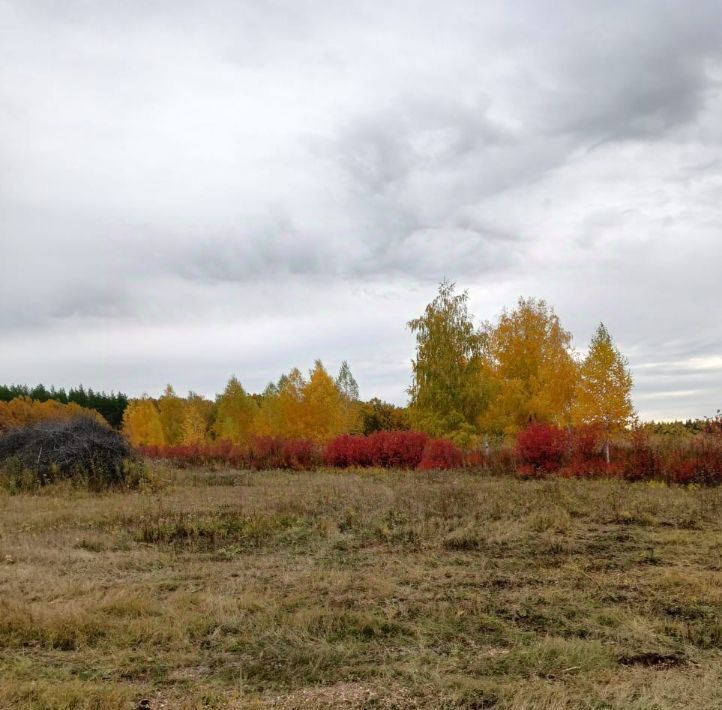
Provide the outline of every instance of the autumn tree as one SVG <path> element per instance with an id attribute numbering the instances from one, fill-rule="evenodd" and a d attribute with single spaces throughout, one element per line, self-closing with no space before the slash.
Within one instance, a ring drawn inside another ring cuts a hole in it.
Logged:
<path id="1" fill-rule="evenodd" d="M 277 419 L 279 428 L 278 435 L 290 438 L 304 438 L 307 428 L 305 421 L 304 393 L 307 386 L 307 382 L 298 368 L 293 368 L 288 375 L 283 375 L 278 381 Z"/>
<path id="2" fill-rule="evenodd" d="M 64 403 L 51 399 L 39 401 L 24 395 L 12 399 L 8 402 L 0 401 L 0 432 L 33 424 L 40 421 L 55 420 L 65 420 L 80 417 L 89 417 L 101 422 L 106 422 L 99 413 L 91 409 L 86 409 L 74 403 Z"/>
<path id="3" fill-rule="evenodd" d="M 597 426 L 604 432 L 604 448 L 606 460 L 609 464 L 609 444 L 612 433 L 623 428 L 631 422 L 635 414 L 631 399 L 632 380 L 627 361 L 617 348 L 605 326 L 600 323 L 591 341 L 588 353 L 581 365 L 574 398 L 573 415 L 575 423 Z"/>
<path id="4" fill-rule="evenodd" d="M 570 333 L 563 328 L 552 307 L 542 299 L 520 298 L 515 310 L 502 313 L 496 325 L 486 324 L 485 360 L 493 383 L 492 403 L 480 422 L 486 430 L 497 433 L 512 434 L 534 422 L 551 423 L 561 425 L 570 424 L 572 403 L 578 375 L 578 366 L 573 354 Z"/>
<path id="5" fill-rule="evenodd" d="M 54 400 L 64 405 L 74 404 L 85 409 L 97 410 L 113 427 L 117 428 L 121 426 L 123 413 L 128 403 L 128 397 L 122 393 L 113 393 L 97 392 L 90 389 L 86 390 L 82 385 L 77 388 L 72 388 L 66 392 L 63 388 L 57 389 L 51 386 L 49 390 L 41 384 L 31 388 L 25 385 L 0 385 L 0 402 L 8 402 L 19 397 L 26 397 L 34 401 L 42 402 L 50 400 Z"/>
<path id="6" fill-rule="evenodd" d="M 464 444 L 475 434 L 477 421 L 488 405 L 488 383 L 484 370 L 482 354 L 485 337 L 474 325 L 468 306 L 468 292 L 455 293 L 455 284 L 445 280 L 440 284 L 437 295 L 420 317 L 409 321 L 408 326 L 417 339 L 416 356 L 412 363 L 413 380 L 409 390 L 410 398 L 409 413 L 412 425 L 434 436 L 449 436 Z"/>
<path id="7" fill-rule="evenodd" d="M 166 444 L 159 412 L 155 402 L 145 395 L 144 397 L 130 401 L 124 412 L 122 426 L 122 431 L 133 446 L 161 446 Z"/>
<path id="8" fill-rule="evenodd" d="M 202 444 L 206 441 L 214 407 L 212 402 L 193 392 L 190 391 L 185 403 L 182 426 L 182 443 L 186 445 Z"/>
<path id="9" fill-rule="evenodd" d="M 358 384 L 353 375 L 347 362 L 344 360 L 341 365 L 335 384 L 343 399 L 344 431 L 350 431 L 356 428 L 360 413 L 359 400 L 359 389 Z"/>
<path id="10" fill-rule="evenodd" d="M 341 394 L 350 401 L 357 401 L 359 398 L 359 387 L 351 371 L 347 361 L 344 360 L 341 365 L 336 381 L 336 385 Z"/>
<path id="11" fill-rule="evenodd" d="M 158 401 L 158 409 L 166 445 L 175 445 L 180 444 L 183 439 L 183 424 L 185 416 L 185 402 L 181 398 L 177 396 L 172 386 L 169 383 Z"/>
<path id="12" fill-rule="evenodd" d="M 253 432 L 257 435 L 262 436 L 278 436 L 282 428 L 279 398 L 279 386 L 272 382 L 267 385 L 262 394 L 258 411 L 254 420 Z"/>
<path id="13" fill-rule="evenodd" d="M 246 393 L 239 380 L 234 376 L 229 380 L 223 393 L 217 397 L 215 421 L 213 425 L 213 432 L 216 438 L 222 440 L 228 440 L 238 444 L 242 444 L 247 442 L 252 433 L 254 420 L 258 407 L 254 400 Z"/>
<path id="14" fill-rule="evenodd" d="M 288 375 L 284 374 L 279 379 L 277 383 L 269 383 L 261 396 L 260 407 L 254 422 L 254 433 L 261 436 L 279 436 L 289 438 L 300 438 L 303 434 L 303 418 L 302 405 L 303 393 L 306 383 L 299 369 L 294 368 Z"/>
<path id="15" fill-rule="evenodd" d="M 373 398 L 367 402 L 360 403 L 360 432 L 366 435 L 379 431 L 398 430 L 406 430 L 410 428 L 408 413 L 406 409 L 383 401 L 378 398 Z"/>
<path id="16" fill-rule="evenodd" d="M 325 441 L 338 434 L 348 431 L 346 400 L 336 383 L 326 370 L 320 360 L 316 360 L 315 365 L 303 390 L 301 411 L 304 437 L 319 442 Z"/>

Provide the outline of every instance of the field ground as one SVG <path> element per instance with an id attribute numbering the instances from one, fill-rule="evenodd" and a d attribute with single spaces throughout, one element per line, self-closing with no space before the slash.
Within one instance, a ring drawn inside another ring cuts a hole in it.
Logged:
<path id="1" fill-rule="evenodd" d="M 658 484 L 565 480 L 529 481 L 450 473 L 209 472 L 160 470 L 171 481 L 160 490 L 96 495 L 72 488 L 51 488 L 38 495 L 0 495 L 0 708 L 300 708 L 304 707 L 625 709 L 722 708 L 722 489 L 668 488 Z"/>

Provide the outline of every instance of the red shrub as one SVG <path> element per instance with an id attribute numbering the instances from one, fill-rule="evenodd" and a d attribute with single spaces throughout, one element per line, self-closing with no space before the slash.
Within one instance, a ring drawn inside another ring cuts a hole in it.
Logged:
<path id="1" fill-rule="evenodd" d="M 695 482 L 706 485 L 718 485 L 722 484 L 722 440 L 718 437 L 711 439 L 706 436 L 699 445 L 697 457 L 698 462 L 697 479 Z"/>
<path id="2" fill-rule="evenodd" d="M 542 474 L 541 470 L 529 464 L 521 464 L 517 466 L 515 473 L 518 477 L 523 478 L 539 478 Z"/>
<path id="3" fill-rule="evenodd" d="M 517 434 L 516 451 L 521 463 L 520 472 L 522 467 L 530 467 L 536 476 L 557 470 L 561 467 L 567 447 L 566 436 L 564 431 L 554 426 L 539 423 L 530 425 Z"/>
<path id="4" fill-rule="evenodd" d="M 701 433 L 694 437 L 672 440 L 652 439 L 645 430 L 636 429 L 616 443 L 612 451 L 612 464 L 606 464 L 601 449 L 601 434 L 593 429 L 581 428 L 567 434 L 558 428 L 535 423 L 518 434 L 516 448 L 498 447 L 462 453 L 453 443 L 442 439 L 430 439 L 423 433 L 407 431 L 380 431 L 367 436 L 342 435 L 329 442 L 322 452 L 311 442 L 273 437 L 255 437 L 248 445 L 240 446 L 226 440 L 192 445 L 138 447 L 138 453 L 153 459 L 167 459 L 181 467 L 228 466 L 241 469 L 313 469 L 321 460 L 328 465 L 341 468 L 351 466 L 415 469 L 446 469 L 464 466 L 483 469 L 489 473 L 503 475 L 515 472 L 521 477 L 538 477 L 554 472 L 566 477 L 622 477 L 628 480 L 664 480 L 670 483 L 710 485 L 722 484 L 722 438 L 716 431 Z"/>
<path id="5" fill-rule="evenodd" d="M 162 458 L 160 454 L 160 447 L 153 445 L 143 446 L 136 447 L 136 451 L 142 456 L 153 459 L 157 459 Z"/>
<path id="6" fill-rule="evenodd" d="M 380 431 L 367 436 L 340 435 L 331 440 L 326 446 L 323 459 L 327 465 L 337 467 L 360 466 L 370 466 L 404 468 L 416 468 L 420 463 L 428 437 L 423 433 L 404 431 Z"/>
<path id="7" fill-rule="evenodd" d="M 722 484 L 722 442 L 721 442 L 707 434 L 689 444 L 685 448 L 672 451 L 662 465 L 669 481 L 679 483 L 694 483 L 704 485 L 717 485 Z"/>
<path id="8" fill-rule="evenodd" d="M 459 468 L 464 464 L 464 458 L 462 452 L 453 442 L 445 439 L 432 439 L 427 442 L 420 462 L 418 468 L 422 470 L 436 469 L 445 470 Z"/>
<path id="9" fill-rule="evenodd" d="M 570 433 L 569 440 L 571 456 L 573 461 L 597 461 L 602 458 L 602 451 L 603 433 L 598 427 L 592 426 L 581 426 L 576 428 Z"/>
<path id="10" fill-rule="evenodd" d="M 313 443 L 307 440 L 299 440 L 292 439 L 284 441 L 281 454 L 281 468 L 295 470 L 305 470 L 315 468 L 319 462 L 319 457 L 318 452 Z"/>
<path id="11" fill-rule="evenodd" d="M 323 455 L 324 463 L 329 466 L 338 467 L 345 467 L 354 465 L 358 465 L 359 451 L 361 445 L 359 441 L 364 437 L 353 436 L 345 434 L 336 437 L 327 443 Z"/>
<path id="12" fill-rule="evenodd" d="M 660 455 L 651 444 L 648 435 L 639 428 L 632 432 L 628 445 L 614 450 L 613 454 L 614 458 L 619 460 L 624 478 L 631 481 L 638 480 L 662 479 Z"/>
<path id="13" fill-rule="evenodd" d="M 300 470 L 315 467 L 318 462 L 318 455 L 313 443 L 303 440 L 288 440 L 276 437 L 255 437 L 248 446 L 236 445 L 226 439 L 209 444 L 139 447 L 138 452 L 150 458 L 171 460 L 178 467 L 223 465 L 241 469 L 267 469 L 276 468 Z"/>
<path id="14" fill-rule="evenodd" d="M 207 445 L 209 458 L 221 462 L 228 462 L 232 457 L 232 453 L 237 447 L 229 440 L 220 440 Z M 238 456 L 238 452 L 236 451 L 234 456 Z"/>
<path id="15" fill-rule="evenodd" d="M 281 463 L 283 444 L 283 440 L 277 437 L 265 436 L 258 436 L 253 438 L 248 448 L 248 467 L 254 469 L 272 469 L 279 468 Z"/>
<path id="16" fill-rule="evenodd" d="M 389 431 L 376 433 L 385 435 L 383 446 L 383 463 L 376 464 L 397 468 L 408 468 L 412 469 L 418 467 L 421 461 L 428 438 L 426 434 L 410 431 Z"/>
<path id="17" fill-rule="evenodd" d="M 484 469 L 488 467 L 488 458 L 482 450 L 475 449 L 473 450 L 465 451 L 463 455 L 463 464 L 465 468 Z"/>
<path id="18" fill-rule="evenodd" d="M 607 464 L 604 459 L 599 457 L 586 460 L 580 459 L 573 459 L 558 471 L 558 475 L 562 477 L 573 478 L 589 478 L 620 477 L 623 473 L 623 467 L 619 464 L 614 462 Z"/>
<path id="19" fill-rule="evenodd" d="M 316 449 L 311 441 L 296 439 L 285 439 L 281 437 L 263 436 L 258 436 L 253 438 L 245 454 L 246 464 L 249 468 L 257 470 L 278 469 L 285 469 L 300 470 L 313 468 L 317 465 L 318 459 Z"/>
<path id="20" fill-rule="evenodd" d="M 697 475 L 697 462 L 691 458 L 685 457 L 683 453 L 679 451 L 673 451 L 665 463 L 665 468 L 670 482 L 685 484 L 694 482 Z"/>

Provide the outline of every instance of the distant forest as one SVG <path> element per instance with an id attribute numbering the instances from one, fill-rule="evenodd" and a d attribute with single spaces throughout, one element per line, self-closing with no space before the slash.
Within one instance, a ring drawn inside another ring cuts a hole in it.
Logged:
<path id="1" fill-rule="evenodd" d="M 43 402 L 53 400 L 65 404 L 73 403 L 85 408 L 92 409 L 99 413 L 115 428 L 120 428 L 125 410 L 128 405 L 129 400 L 127 396 L 121 392 L 108 394 L 104 392 L 97 392 L 90 388 L 86 390 L 82 385 L 76 388 L 72 388 L 67 391 L 63 388 L 57 389 L 53 387 L 47 389 L 44 385 L 40 384 L 32 388 L 25 385 L 16 385 L 0 385 L 0 402 L 9 402 L 15 398 L 26 397 L 34 401 Z"/>

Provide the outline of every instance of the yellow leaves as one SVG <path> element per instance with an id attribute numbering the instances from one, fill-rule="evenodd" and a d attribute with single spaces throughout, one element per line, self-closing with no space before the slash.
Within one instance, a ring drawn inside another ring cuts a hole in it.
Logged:
<path id="1" fill-rule="evenodd" d="M 502 313 L 496 326 L 486 325 L 487 338 L 485 354 L 493 385 L 492 404 L 479 421 L 482 428 L 510 434 L 524 427 L 531 421 L 549 422 L 562 425 L 569 423 L 578 373 L 578 366 L 573 356 L 571 345 L 571 334 L 563 328 L 552 308 L 543 300 L 520 298 L 516 310 Z"/>
<path id="2" fill-rule="evenodd" d="M 106 423 L 105 419 L 96 411 L 82 407 L 75 403 L 64 404 L 52 399 L 42 402 L 34 400 L 26 396 L 21 396 L 13 399 L 8 402 L 0 402 L 0 432 L 10 429 L 23 426 L 37 422 L 53 419 L 67 419 L 79 416 L 85 416 L 90 417 L 102 423 Z"/>
<path id="3" fill-rule="evenodd" d="M 208 423 L 214 403 L 190 392 L 188 399 L 178 397 L 169 384 L 162 397 L 156 400 L 146 396 L 131 401 L 125 411 L 121 430 L 134 446 L 157 446 L 183 444 L 187 445 L 204 443 L 207 439 Z"/>
<path id="4" fill-rule="evenodd" d="M 264 394 L 254 430 L 257 434 L 279 436 L 286 438 L 299 438 L 322 442 L 340 433 L 349 431 L 355 418 L 356 410 L 344 396 L 321 362 L 317 361 L 307 381 L 299 370 L 294 368 L 287 376 L 283 376 L 274 391 Z"/>
<path id="5" fill-rule="evenodd" d="M 185 445 L 203 444 L 206 440 L 207 432 L 207 418 L 204 413 L 203 400 L 199 398 L 193 399 L 189 398 L 189 401 L 184 403 L 184 408 L 181 431 L 181 443 Z"/>
<path id="6" fill-rule="evenodd" d="M 350 431 L 359 416 L 358 404 L 342 393 L 339 385 L 318 360 L 307 381 L 298 369 L 294 369 L 280 379 L 277 385 L 270 385 L 262 395 L 249 395 L 236 377 L 232 377 L 214 403 L 192 392 L 185 398 L 178 397 L 170 384 L 158 400 L 145 397 L 132 401 L 127 408 L 123 422 L 123 431 L 134 446 L 190 444 L 202 444 L 210 439 L 229 441 L 244 446 L 255 436 L 273 436 L 291 439 L 306 439 L 322 442 L 338 434 Z M 355 383 L 346 365 L 347 389 L 353 393 Z"/>
<path id="7" fill-rule="evenodd" d="M 600 324 L 591 342 L 588 354 L 581 366 L 579 379 L 576 387 L 573 417 L 575 423 L 599 425 L 607 432 L 622 428 L 630 422 L 634 415 L 634 411 L 631 399 L 632 377 L 628 370 L 627 361 L 617 349 L 604 325 Z"/>
<path id="8" fill-rule="evenodd" d="M 173 387 L 169 384 L 158 402 L 158 409 L 166 445 L 175 445 L 180 444 L 183 438 L 183 423 L 185 411 L 185 402 L 175 394 Z"/>
<path id="9" fill-rule="evenodd" d="M 217 439 L 228 440 L 238 444 L 247 443 L 252 435 L 254 421 L 258 408 L 255 402 L 245 391 L 237 378 L 233 376 L 229 381 L 222 395 L 217 398 L 216 415 L 213 431 Z"/>
<path id="10" fill-rule="evenodd" d="M 336 384 L 322 365 L 321 361 L 317 360 L 314 368 L 311 372 L 309 381 L 303 393 L 302 404 L 302 420 L 305 438 L 320 442 L 328 439 L 347 430 L 347 420 L 346 403 Z"/>
<path id="11" fill-rule="evenodd" d="M 123 415 L 122 431 L 133 446 L 161 446 L 166 443 L 160 416 L 156 403 L 148 397 L 130 401 Z"/>
<path id="12" fill-rule="evenodd" d="M 303 400 L 307 383 L 299 369 L 295 368 L 288 375 L 281 378 L 278 387 L 278 418 L 276 435 L 292 438 L 303 438 L 305 432 Z"/>

